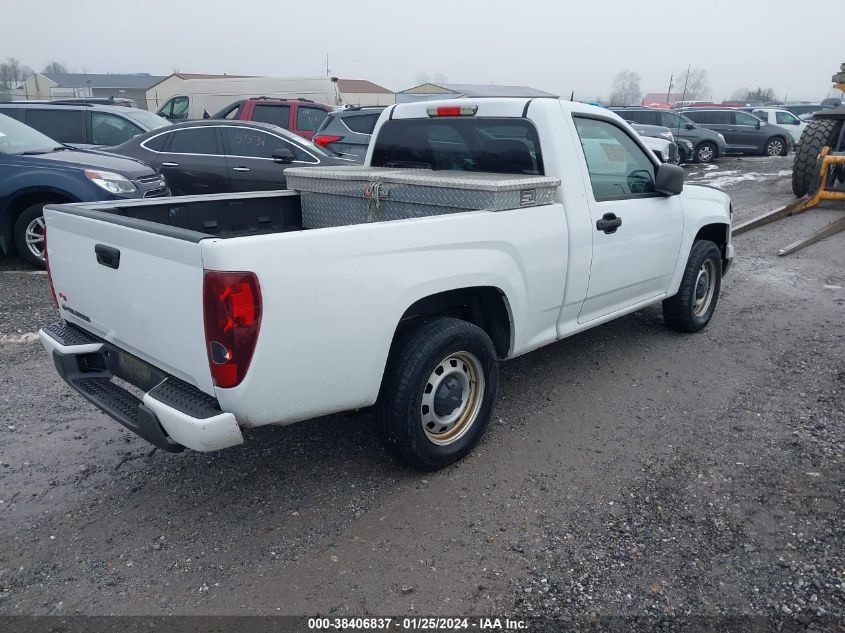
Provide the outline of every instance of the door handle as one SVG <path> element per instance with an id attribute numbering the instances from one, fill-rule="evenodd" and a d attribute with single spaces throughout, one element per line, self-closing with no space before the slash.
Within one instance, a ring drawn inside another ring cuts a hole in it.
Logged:
<path id="1" fill-rule="evenodd" d="M 250 171 L 250 168 L 241 166 L 237 167 L 233 167 L 233 171 L 242 172 L 246 172 Z"/>
<path id="2" fill-rule="evenodd" d="M 171 162 L 165 162 L 161 163 L 161 166 L 166 167 L 175 167 L 179 166 L 179 163 Z"/>
<path id="3" fill-rule="evenodd" d="M 107 267 L 115 269 L 119 269 L 120 257 L 120 253 L 119 249 L 102 244 L 96 244 L 94 249 L 96 257 L 98 263 Z"/>
<path id="4" fill-rule="evenodd" d="M 622 224 L 622 219 L 618 217 L 613 213 L 605 213 L 596 223 L 596 227 L 598 231 L 602 231 L 607 234 L 615 233 Z"/>

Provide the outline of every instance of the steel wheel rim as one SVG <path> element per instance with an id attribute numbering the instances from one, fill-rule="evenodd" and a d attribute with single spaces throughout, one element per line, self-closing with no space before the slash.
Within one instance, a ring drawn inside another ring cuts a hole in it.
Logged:
<path id="1" fill-rule="evenodd" d="M 420 417 L 423 430 L 426 436 L 432 443 L 443 446 L 451 444 L 462 438 L 473 425 L 477 418 L 482 404 L 485 385 L 484 371 L 478 358 L 469 352 L 461 351 L 449 355 L 435 366 L 424 386 L 420 407 Z M 453 405 L 457 405 L 451 410 L 444 410 Z M 458 396 L 458 385 L 461 391 Z"/>
<path id="2" fill-rule="evenodd" d="M 698 152 L 699 160 L 703 162 L 708 162 L 712 159 L 714 154 L 713 150 L 708 144 L 699 148 Z"/>
<path id="3" fill-rule="evenodd" d="M 778 156 L 782 153 L 783 149 L 783 143 L 778 140 L 773 140 L 769 142 L 767 147 L 769 156 Z"/>
<path id="4" fill-rule="evenodd" d="M 45 235 L 45 222 L 43 216 L 39 216 L 31 221 L 27 226 L 25 230 L 25 242 L 26 246 L 32 255 L 43 261 L 44 259 Z"/>
<path id="5" fill-rule="evenodd" d="M 708 310 L 711 304 L 715 292 L 716 270 L 714 262 L 710 259 L 704 261 L 699 269 L 694 287 L 693 314 L 697 317 L 703 316 Z"/>

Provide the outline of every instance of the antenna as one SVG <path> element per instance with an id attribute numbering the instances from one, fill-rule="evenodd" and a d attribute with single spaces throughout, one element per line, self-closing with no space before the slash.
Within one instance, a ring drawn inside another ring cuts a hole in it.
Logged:
<path id="1" fill-rule="evenodd" d="M 330 76 L 329 59 L 329 55 L 327 52 L 326 57 L 326 75 L 327 77 Z"/>
<path id="2" fill-rule="evenodd" d="M 670 75 L 669 87 L 668 87 L 666 99 L 666 103 L 669 103 L 670 96 L 672 88 L 673 82 L 674 73 L 672 72 Z"/>

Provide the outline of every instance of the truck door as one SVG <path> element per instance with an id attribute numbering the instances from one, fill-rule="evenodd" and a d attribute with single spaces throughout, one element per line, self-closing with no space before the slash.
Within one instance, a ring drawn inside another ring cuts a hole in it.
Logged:
<path id="1" fill-rule="evenodd" d="M 622 125 L 613 120 L 600 117 L 576 115 L 574 121 L 583 151 L 586 192 L 592 223 L 592 260 L 588 290 L 578 318 L 579 323 L 584 323 L 659 297 L 667 292 L 675 269 L 682 237 L 683 217 L 679 196 L 667 197 L 654 191 L 656 163 Z"/>

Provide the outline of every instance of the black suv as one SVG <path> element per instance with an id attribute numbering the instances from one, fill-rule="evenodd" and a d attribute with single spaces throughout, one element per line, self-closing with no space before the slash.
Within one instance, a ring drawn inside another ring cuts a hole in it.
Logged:
<path id="1" fill-rule="evenodd" d="M 724 155 L 727 150 L 727 145 L 724 137 L 720 134 L 700 126 L 679 112 L 662 109 L 641 107 L 610 108 L 625 120 L 643 124 L 664 126 L 671 130 L 676 139 L 683 139 L 692 143 L 693 149 L 692 158 L 697 162 L 709 162 Z"/>
<path id="2" fill-rule="evenodd" d="M 755 154 L 773 156 L 785 156 L 792 145 L 792 136 L 790 131 L 782 127 L 764 122 L 751 114 L 737 109 L 700 107 L 681 111 L 685 116 L 701 126 L 723 135 L 727 143 L 728 151 L 734 153 Z"/>
<path id="3" fill-rule="evenodd" d="M 354 155 L 364 160 L 373 130 L 385 106 L 360 107 L 356 106 L 329 113 L 315 134 L 312 140 L 315 144 L 329 149 L 342 155 Z"/>

